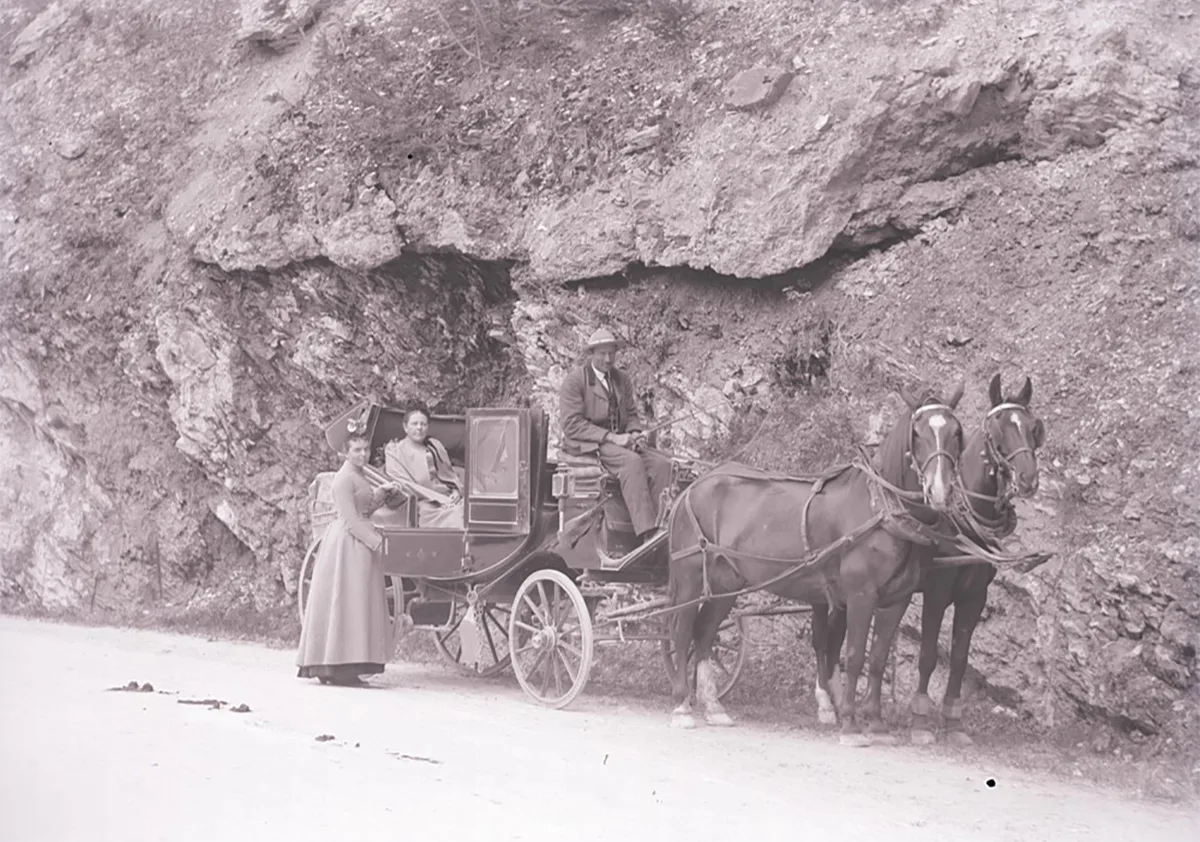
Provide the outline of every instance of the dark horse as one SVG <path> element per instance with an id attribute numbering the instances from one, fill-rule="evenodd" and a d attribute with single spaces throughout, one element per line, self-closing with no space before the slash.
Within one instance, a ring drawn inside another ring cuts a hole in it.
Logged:
<path id="1" fill-rule="evenodd" d="M 878 609 L 908 603 L 920 577 L 921 558 L 932 550 L 885 512 L 907 510 L 927 522 L 948 509 L 963 443 L 962 428 L 952 412 L 963 392 L 961 383 L 945 403 L 928 396 L 920 400 L 901 390 L 909 411 L 891 431 L 880 449 L 879 478 L 903 491 L 895 495 L 859 466 L 847 466 L 817 478 L 788 478 L 729 462 L 697 480 L 676 501 L 669 516 L 669 602 L 675 611 L 673 635 L 676 653 L 696 646 L 696 697 L 710 725 L 733 723 L 717 699 L 712 651 L 717 630 L 733 606 L 740 590 L 757 586 L 785 598 L 805 603 L 845 605 L 848 612 L 847 689 L 841 739 L 848 744 L 866 744 L 854 712 L 854 690 L 865 660 L 868 630 Z M 673 671 L 674 726 L 693 726 L 687 669 Z M 889 628 L 879 621 L 871 660 L 886 658 L 903 610 Z"/>
<path id="2" fill-rule="evenodd" d="M 1033 387 L 1028 377 L 1017 396 L 1002 397 L 999 373 L 989 383 L 990 407 L 981 425 L 965 444 L 959 470 L 962 487 L 970 511 L 958 521 L 963 532 L 984 549 L 998 549 L 997 540 L 1013 533 L 1017 516 L 1011 502 L 1013 496 L 1031 497 L 1038 489 L 1038 468 L 1036 452 L 1044 442 L 1044 424 L 1029 408 Z M 926 565 L 918 589 L 923 595 L 919 685 L 912 706 L 911 738 L 915 744 L 929 744 L 935 740 L 931 725 L 932 703 L 928 696 L 928 685 L 938 660 L 938 645 L 944 614 L 951 604 L 954 608 L 950 669 L 943 704 L 943 721 L 949 743 L 963 745 L 972 743 L 962 726 L 961 688 L 973 634 L 980 620 L 996 568 L 988 562 L 950 566 Z M 814 645 L 823 644 L 826 656 L 817 660 L 828 672 L 821 683 L 829 685 L 846 630 L 847 617 L 843 609 L 835 608 L 827 620 L 825 606 L 815 606 L 813 624 Z M 884 663 L 873 664 L 869 678 L 867 709 L 879 709 Z M 829 696 L 818 689 L 819 718 L 826 723 L 837 721 Z"/>

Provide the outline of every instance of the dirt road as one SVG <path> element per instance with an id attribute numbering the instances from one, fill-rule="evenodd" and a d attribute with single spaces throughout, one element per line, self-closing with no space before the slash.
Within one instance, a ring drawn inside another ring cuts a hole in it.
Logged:
<path id="1" fill-rule="evenodd" d="M 667 728 L 667 715 L 582 697 L 571 711 L 550 711 L 527 703 L 514 686 L 472 681 L 429 666 L 391 665 L 375 690 L 333 688 L 295 679 L 291 651 L 154 633 L 58 626 L 0 617 L 0 660 L 5 666 L 0 700 L 0 837 L 8 842 L 186 840 L 333 840 L 353 837 L 438 840 L 793 840 L 836 832 L 849 839 L 1097 840 L 1179 840 L 1200 838 L 1196 815 L 1043 780 L 1021 780 L 924 757 L 908 748 L 847 749 L 830 739 L 751 727 L 680 732 Z M 152 683 L 153 693 L 105 692 L 133 680 Z M 210 698 L 229 703 L 219 709 L 180 702 Z"/>

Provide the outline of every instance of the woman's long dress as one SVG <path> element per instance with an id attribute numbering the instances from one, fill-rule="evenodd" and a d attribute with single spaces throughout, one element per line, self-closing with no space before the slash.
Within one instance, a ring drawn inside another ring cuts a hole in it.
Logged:
<path id="1" fill-rule="evenodd" d="M 407 439 L 390 442 L 385 448 L 385 469 L 389 475 L 410 480 L 417 484 L 446 495 L 458 489 L 461 495 L 462 480 L 452 465 L 444 446 L 435 438 L 427 438 L 424 446 L 418 445 Z M 461 501 L 452 505 L 442 505 L 436 502 L 418 498 L 418 522 L 420 527 L 463 529 L 463 505 Z"/>
<path id="2" fill-rule="evenodd" d="M 384 494 L 374 491 L 360 471 L 347 462 L 337 472 L 332 482 L 332 495 L 337 514 L 322 538 L 315 561 L 297 657 L 300 677 L 342 680 L 356 676 L 383 672 L 388 659 L 389 625 L 386 604 L 384 577 L 378 551 L 382 543 L 382 536 L 367 518 L 383 502 Z"/>

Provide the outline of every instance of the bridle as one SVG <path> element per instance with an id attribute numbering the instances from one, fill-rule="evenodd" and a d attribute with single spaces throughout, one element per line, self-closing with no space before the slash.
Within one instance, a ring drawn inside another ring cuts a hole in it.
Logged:
<path id="1" fill-rule="evenodd" d="M 958 472 L 958 463 L 955 455 L 941 447 L 940 438 L 935 438 L 939 446 L 922 463 L 918 464 L 913 441 L 913 422 L 917 420 L 919 416 L 928 411 L 935 410 L 942 410 L 951 415 L 953 414 L 952 408 L 942 403 L 929 403 L 916 408 L 911 413 L 909 423 L 909 456 L 911 467 L 917 475 L 922 487 L 922 495 L 927 498 L 927 492 L 925 470 L 932 461 L 940 457 L 949 460 L 952 476 L 956 476 Z"/>
<path id="2" fill-rule="evenodd" d="M 983 432 L 988 459 L 996 470 L 999 479 L 1003 480 L 1009 490 L 1005 491 L 1005 499 L 1011 499 L 1013 486 L 1012 479 L 1015 472 L 1014 461 L 1020 454 L 1027 453 L 1036 458 L 1033 447 L 1022 446 L 1006 456 L 993 438 L 988 427 L 988 422 L 1003 411 L 1010 410 L 1019 411 L 1032 420 L 1033 416 L 1027 407 L 1014 403 L 1001 403 L 989 410 L 983 421 Z"/>
<path id="3" fill-rule="evenodd" d="M 1016 487 L 1012 479 L 1015 472 L 1014 459 L 1023 453 L 1029 453 L 1035 457 L 1034 448 L 1026 446 L 1017 449 L 1006 456 L 995 441 L 988 428 L 988 422 L 1005 410 L 1013 410 L 1021 412 L 1027 417 L 1033 417 L 1028 408 L 1020 404 L 1006 402 L 997 405 L 987 412 L 982 423 L 982 431 L 985 449 L 985 456 L 996 477 L 997 483 L 997 493 L 993 495 L 981 493 L 969 489 L 960 472 L 958 476 L 960 489 L 971 500 L 990 503 L 1000 515 L 996 521 L 986 521 L 993 527 L 1006 519 L 1005 513 L 1011 508 L 1011 502 L 1016 495 Z M 972 510 L 970 515 L 977 520 L 983 520 L 980 515 Z"/>
<path id="4" fill-rule="evenodd" d="M 925 468 L 936 458 L 943 457 L 949 460 L 952 470 L 957 469 L 957 459 L 953 454 L 940 447 L 940 439 L 938 448 L 922 463 L 918 465 L 916 458 L 915 450 L 912 446 L 912 423 L 923 413 L 930 410 L 942 410 L 951 415 L 953 411 L 949 406 L 938 403 L 932 403 L 923 405 L 914 410 L 910 417 L 910 439 L 909 454 L 912 467 L 919 475 L 923 476 Z"/>

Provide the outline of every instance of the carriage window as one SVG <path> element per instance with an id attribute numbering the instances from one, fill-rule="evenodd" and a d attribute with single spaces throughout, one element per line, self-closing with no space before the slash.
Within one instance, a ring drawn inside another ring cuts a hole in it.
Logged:
<path id="1" fill-rule="evenodd" d="M 516 418 L 502 418 L 489 417 L 472 419 L 470 432 L 471 458 L 470 495 L 480 496 L 516 498 L 518 493 L 519 429 Z"/>

